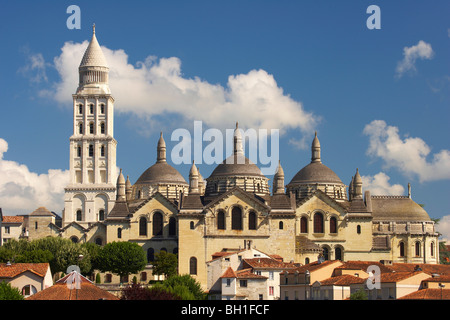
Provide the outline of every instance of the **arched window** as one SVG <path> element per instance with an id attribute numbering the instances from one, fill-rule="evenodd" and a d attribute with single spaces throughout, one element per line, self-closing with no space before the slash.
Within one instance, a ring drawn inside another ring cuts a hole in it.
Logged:
<path id="1" fill-rule="evenodd" d="M 323 223 L 323 216 L 321 213 L 317 212 L 314 215 L 314 233 L 322 233 L 324 232 Z"/>
<path id="2" fill-rule="evenodd" d="M 153 214 L 153 236 L 162 236 L 163 234 L 163 217 L 161 213 L 159 212 L 157 212 Z"/>
<path id="3" fill-rule="evenodd" d="M 322 250 L 323 248 L 323 256 L 324 260 L 329 260 L 329 251 L 327 247 L 323 247 Z"/>
<path id="4" fill-rule="evenodd" d="M 83 134 L 83 124 L 81 123 L 79 123 L 79 134 Z"/>
<path id="5" fill-rule="evenodd" d="M 99 209 L 99 221 L 103 221 L 105 218 L 105 212 L 102 208 L 100 211 Z"/>
<path id="6" fill-rule="evenodd" d="M 242 230 L 242 212 L 240 208 L 236 206 L 232 208 L 232 229 L 235 230 Z"/>
<path id="7" fill-rule="evenodd" d="M 433 241 L 430 245 L 430 254 L 433 258 L 434 256 L 434 243 Z"/>
<path id="8" fill-rule="evenodd" d="M 169 220 L 169 236 L 176 236 L 176 219 L 173 217 L 172 216 Z"/>
<path id="9" fill-rule="evenodd" d="M 78 243 L 79 239 L 75 236 L 73 236 L 69 239 L 74 243 Z"/>
<path id="10" fill-rule="evenodd" d="M 94 105 L 92 104 L 89 105 L 90 114 L 93 114 L 94 112 Z"/>
<path id="11" fill-rule="evenodd" d="M 342 260 L 342 249 L 340 247 L 336 247 L 335 250 L 335 260 Z"/>
<path id="12" fill-rule="evenodd" d="M 147 261 L 149 262 L 153 262 L 154 260 L 154 250 L 153 248 L 149 248 L 147 251 Z"/>
<path id="13" fill-rule="evenodd" d="M 94 147 L 91 143 L 89 146 L 89 157 L 93 157 L 94 155 Z"/>
<path id="14" fill-rule="evenodd" d="M 101 122 L 100 126 L 100 130 L 101 134 L 105 134 L 105 123 L 103 122 Z"/>
<path id="15" fill-rule="evenodd" d="M 99 237 L 95 239 L 95 243 L 100 246 L 102 245 L 102 239 Z"/>
<path id="16" fill-rule="evenodd" d="M 100 106 L 100 113 L 103 114 L 105 113 L 105 106 L 106 105 L 102 104 Z"/>
<path id="17" fill-rule="evenodd" d="M 117 238 L 120 239 L 122 238 L 122 228 L 118 227 L 120 228 L 117 228 Z"/>
<path id="18" fill-rule="evenodd" d="M 189 274 L 193 275 L 197 275 L 197 259 L 195 257 L 191 257 L 189 263 Z"/>
<path id="19" fill-rule="evenodd" d="M 279 224 L 279 228 L 281 231 L 284 227 L 283 221 L 280 221 Z"/>
<path id="20" fill-rule="evenodd" d="M 420 246 L 421 248 L 420 242 L 417 241 L 415 244 L 415 256 L 418 257 L 420 256 L 420 250 L 421 252 L 420 248 L 421 250 Z"/>
<path id="21" fill-rule="evenodd" d="M 100 148 L 100 154 L 103 158 L 105 155 L 105 147 L 103 144 Z"/>
<path id="22" fill-rule="evenodd" d="M 139 220 L 139 235 L 142 236 L 147 236 L 147 219 L 145 217 L 141 217 Z"/>
<path id="23" fill-rule="evenodd" d="M 257 228 L 257 216 L 255 212 L 253 211 L 252 210 L 249 214 L 248 227 L 249 230 L 256 230 Z"/>
<path id="24" fill-rule="evenodd" d="M 81 151 L 82 151 L 81 146 L 77 146 L 77 157 L 81 157 L 82 156 Z"/>
<path id="25" fill-rule="evenodd" d="M 78 112 L 80 115 L 83 114 L 83 106 L 84 105 L 80 104 L 78 106 Z"/>
<path id="26" fill-rule="evenodd" d="M 223 210 L 219 210 L 218 212 L 217 219 L 217 228 L 220 230 L 225 230 L 226 228 L 225 212 Z"/>
<path id="27" fill-rule="evenodd" d="M 307 219 L 306 217 L 302 217 L 300 221 L 300 227 L 301 233 L 307 233 L 308 231 L 308 226 Z"/>
<path id="28" fill-rule="evenodd" d="M 92 122 L 90 122 L 89 127 L 89 132 L 90 134 L 94 134 L 94 123 Z"/>
<path id="29" fill-rule="evenodd" d="M 357 225 L 357 234 L 361 234 L 361 226 L 359 225 Z"/>
<path id="30" fill-rule="evenodd" d="M 76 220 L 78 221 L 82 221 L 82 212 L 81 210 L 77 210 L 76 213 Z"/>
<path id="31" fill-rule="evenodd" d="M 309 258 L 305 258 L 305 264 L 309 264 L 310 263 L 310 259 Z"/>
<path id="32" fill-rule="evenodd" d="M 400 242 L 399 246 L 400 252 L 400 257 L 404 257 L 405 255 L 405 247 L 404 242 Z"/>
<path id="33" fill-rule="evenodd" d="M 335 217 L 331 217 L 330 220 L 330 233 L 337 233 L 337 219 Z"/>
<path id="34" fill-rule="evenodd" d="M 190 221 L 190 229 L 193 230 L 195 229 L 195 225 L 193 221 Z"/>

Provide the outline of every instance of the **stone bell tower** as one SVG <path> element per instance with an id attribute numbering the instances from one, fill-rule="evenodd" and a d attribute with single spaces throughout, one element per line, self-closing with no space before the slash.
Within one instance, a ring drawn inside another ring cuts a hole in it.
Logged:
<path id="1" fill-rule="evenodd" d="M 96 37 L 94 24 L 92 38 L 85 52 L 79 67 L 79 84 L 75 94 L 73 94 L 73 134 L 70 138 L 70 180 L 65 189 L 65 205 L 63 217 L 63 226 L 75 221 L 85 227 L 95 222 L 104 220 L 114 204 L 115 198 L 117 173 L 116 172 L 116 149 L 117 143 L 113 135 L 114 101 L 108 84 L 109 68 L 101 48 Z"/>

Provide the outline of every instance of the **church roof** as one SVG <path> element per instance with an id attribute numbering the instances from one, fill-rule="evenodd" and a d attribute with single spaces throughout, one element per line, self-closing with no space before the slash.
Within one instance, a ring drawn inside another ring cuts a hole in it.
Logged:
<path id="1" fill-rule="evenodd" d="M 245 156 L 240 156 L 236 154 L 233 154 L 216 167 L 210 176 L 207 180 L 214 177 L 223 176 L 236 176 L 240 175 L 261 176 L 266 177 L 262 173 L 258 166 L 252 162 Z"/>
<path id="2" fill-rule="evenodd" d="M 107 68 L 108 66 L 102 50 L 97 40 L 95 33 L 95 26 L 94 24 L 92 38 L 85 52 L 79 67 L 98 66 Z"/>
<path id="3" fill-rule="evenodd" d="M 138 179 L 135 184 L 150 184 L 167 183 L 171 183 L 188 185 L 188 184 L 182 175 L 174 168 L 166 162 L 157 162 L 146 170 L 142 174 Z"/>
<path id="4" fill-rule="evenodd" d="M 306 166 L 299 171 L 293 178 L 289 184 L 307 184 L 322 183 L 343 184 L 341 180 L 334 171 L 329 168 L 325 165 L 319 162 L 312 162 Z"/>
<path id="5" fill-rule="evenodd" d="M 410 198 L 406 196 L 371 196 L 373 221 L 378 221 L 431 221 L 431 220 L 427 212 L 419 205 Z"/>

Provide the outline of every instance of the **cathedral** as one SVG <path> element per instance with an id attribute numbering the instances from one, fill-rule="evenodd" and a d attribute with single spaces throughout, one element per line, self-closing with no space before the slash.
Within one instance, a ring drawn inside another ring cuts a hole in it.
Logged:
<path id="1" fill-rule="evenodd" d="M 311 161 L 290 180 L 286 181 L 281 162 L 273 179 L 271 192 L 268 178 L 262 174 L 261 170 L 243 154 L 241 131 L 236 124 L 233 154 L 216 167 L 208 178 L 204 179 L 193 162 L 187 181 L 166 159 L 166 146 L 162 132 L 156 145 L 157 151 L 156 162 L 144 171 L 133 185 L 122 171 L 116 172 L 116 142 L 113 129 L 114 100 L 108 84 L 109 67 L 97 40 L 94 27 L 93 36 L 79 66 L 79 85 L 73 97 L 73 134 L 70 138 L 70 182 L 65 189 L 65 204 L 61 225 L 49 224 L 47 235 L 56 235 L 71 239 L 75 242 L 92 242 L 102 245 L 115 241 L 130 241 L 141 245 L 150 263 L 160 251 L 176 253 L 179 261 L 178 270 L 179 274 L 190 274 L 206 287 L 207 281 L 206 263 L 221 253 L 255 248 L 270 255 L 281 257 L 284 261 L 304 264 L 322 259 L 329 260 L 354 260 L 420 263 L 439 263 L 438 236 L 434 223 L 424 209 L 411 199 L 410 187 L 407 195 L 389 196 L 371 195 L 369 191 L 363 192 L 363 185 L 358 168 L 347 186 L 321 159 L 321 146 L 316 133 L 311 146 Z"/>

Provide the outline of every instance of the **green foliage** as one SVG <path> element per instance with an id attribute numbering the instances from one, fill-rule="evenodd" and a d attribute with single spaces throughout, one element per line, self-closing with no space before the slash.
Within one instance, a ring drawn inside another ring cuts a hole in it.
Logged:
<path id="1" fill-rule="evenodd" d="M 177 257 L 175 254 L 164 252 L 166 251 L 161 251 L 160 253 L 156 254 L 155 259 L 153 263 L 153 271 L 152 271 L 154 275 L 165 275 L 166 278 L 173 276 L 177 274 L 177 268 L 178 262 Z"/>
<path id="2" fill-rule="evenodd" d="M 99 251 L 98 258 L 98 267 L 101 272 L 111 272 L 117 274 L 122 277 L 133 273 L 137 273 L 145 268 L 147 262 L 145 253 L 139 244 L 128 242 L 112 242 L 107 244 Z"/>
<path id="3" fill-rule="evenodd" d="M 359 290 L 350 295 L 350 300 L 368 300 L 368 297 L 366 291 L 362 288 L 359 289 Z"/>
<path id="4" fill-rule="evenodd" d="M 95 282 L 96 284 L 100 284 L 101 282 L 101 277 L 99 273 L 96 274 Z"/>
<path id="5" fill-rule="evenodd" d="M 8 283 L 1 281 L 0 284 L 0 300 L 24 300 L 24 298 L 20 292 L 18 288 L 13 287 Z"/>
<path id="6" fill-rule="evenodd" d="M 24 239 L 18 240 L 11 240 L 4 244 L 0 249 L 0 262 L 6 262 L 8 261 L 20 263 L 40 263 L 49 262 L 52 273 L 62 272 L 66 272 L 68 267 L 72 265 L 78 265 L 83 274 L 89 274 L 92 270 L 91 259 L 87 248 L 81 244 L 72 242 L 71 240 L 58 237 L 48 237 L 39 239 L 28 241 Z M 83 256 L 82 260 L 79 256 Z"/>
<path id="7" fill-rule="evenodd" d="M 147 288 L 138 284 L 132 284 L 122 289 L 121 296 L 120 300 L 180 300 L 180 297 L 175 295 L 165 288 L 161 286 L 151 287 L 152 288 Z"/>
<path id="8" fill-rule="evenodd" d="M 165 288 L 170 292 L 180 297 L 184 300 L 204 300 L 208 297 L 202 289 L 200 283 L 193 278 L 189 275 L 175 275 L 170 277 L 165 280 L 160 284 L 155 284 L 154 287 L 161 286 Z"/>
<path id="9" fill-rule="evenodd" d="M 450 263 L 450 251 L 447 251 L 446 243 L 443 241 L 439 243 L 439 255 L 440 263 L 443 264 L 449 265 Z"/>

